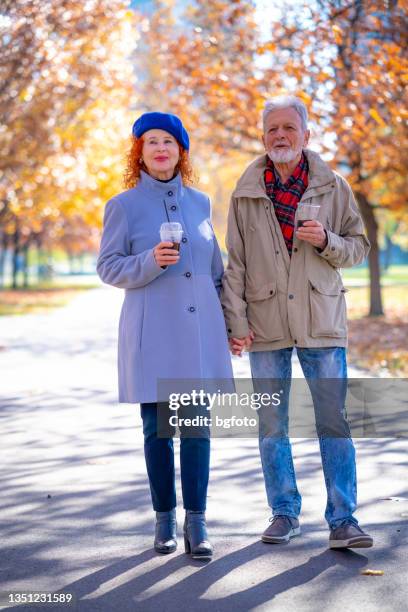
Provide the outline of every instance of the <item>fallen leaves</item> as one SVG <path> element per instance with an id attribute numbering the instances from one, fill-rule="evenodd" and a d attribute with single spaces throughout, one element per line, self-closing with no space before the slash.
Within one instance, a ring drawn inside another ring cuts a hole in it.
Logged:
<path id="1" fill-rule="evenodd" d="M 408 316 L 391 315 L 380 317 L 363 317 L 349 321 L 349 356 L 350 362 L 378 374 L 378 370 L 386 368 L 392 376 L 406 376 L 408 372 Z"/>

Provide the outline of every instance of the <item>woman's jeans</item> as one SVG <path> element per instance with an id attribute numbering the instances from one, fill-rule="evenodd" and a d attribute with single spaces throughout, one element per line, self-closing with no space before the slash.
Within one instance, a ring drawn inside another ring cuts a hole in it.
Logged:
<path id="1" fill-rule="evenodd" d="M 158 437 L 157 433 L 158 427 L 157 410 L 163 410 L 168 414 L 168 404 L 141 403 L 141 414 L 143 422 L 144 444 L 144 451 L 151 492 L 152 502 L 154 510 L 162 512 L 171 510 L 176 507 L 175 473 L 173 441 L 172 437 Z M 195 428 L 194 437 L 188 437 L 189 432 L 187 428 L 180 427 L 180 456 L 183 505 L 186 510 L 205 511 L 209 475 L 210 441 L 209 429 L 205 427 L 199 429 Z"/>
<path id="2" fill-rule="evenodd" d="M 356 474 L 355 451 L 345 413 L 345 403 L 347 382 L 346 349 L 341 347 L 328 348 L 296 348 L 302 369 L 313 398 L 316 425 L 327 492 L 327 502 L 325 518 L 332 530 L 344 522 L 358 523 L 353 514 L 356 508 Z M 267 407 L 268 413 L 259 411 L 259 444 L 268 502 L 274 515 L 285 515 L 297 518 L 301 509 L 301 497 L 297 488 L 290 441 L 288 437 L 288 403 L 292 371 L 291 365 L 292 347 L 278 350 L 255 352 L 249 354 L 255 391 L 257 388 L 256 379 L 274 379 L 271 384 L 284 391 L 280 405 L 276 407 Z M 325 382 L 320 379 L 331 379 Z"/>

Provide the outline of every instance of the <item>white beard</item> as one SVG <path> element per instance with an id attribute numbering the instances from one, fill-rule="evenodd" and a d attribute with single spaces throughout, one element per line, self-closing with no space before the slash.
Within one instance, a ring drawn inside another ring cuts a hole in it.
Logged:
<path id="1" fill-rule="evenodd" d="M 293 149 L 283 150 L 282 151 L 274 149 L 270 149 L 267 153 L 272 162 L 277 163 L 288 163 L 296 159 L 301 153 L 302 149 L 297 150 Z"/>

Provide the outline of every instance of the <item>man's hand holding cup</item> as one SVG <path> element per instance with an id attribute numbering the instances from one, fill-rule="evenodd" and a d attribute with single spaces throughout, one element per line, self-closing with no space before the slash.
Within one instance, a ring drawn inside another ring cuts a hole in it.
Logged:
<path id="1" fill-rule="evenodd" d="M 327 246 L 327 236 L 322 224 L 317 219 L 320 209 L 320 205 L 305 204 L 301 204 L 298 208 L 296 216 L 297 222 L 296 236 L 299 240 L 303 240 L 322 250 Z"/>

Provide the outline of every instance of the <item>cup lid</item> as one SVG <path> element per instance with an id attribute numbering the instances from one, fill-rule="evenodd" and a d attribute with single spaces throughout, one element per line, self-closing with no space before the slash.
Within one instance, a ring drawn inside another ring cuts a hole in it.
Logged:
<path id="1" fill-rule="evenodd" d="M 165 222 L 161 224 L 160 231 L 182 231 L 182 225 L 178 222 Z"/>

